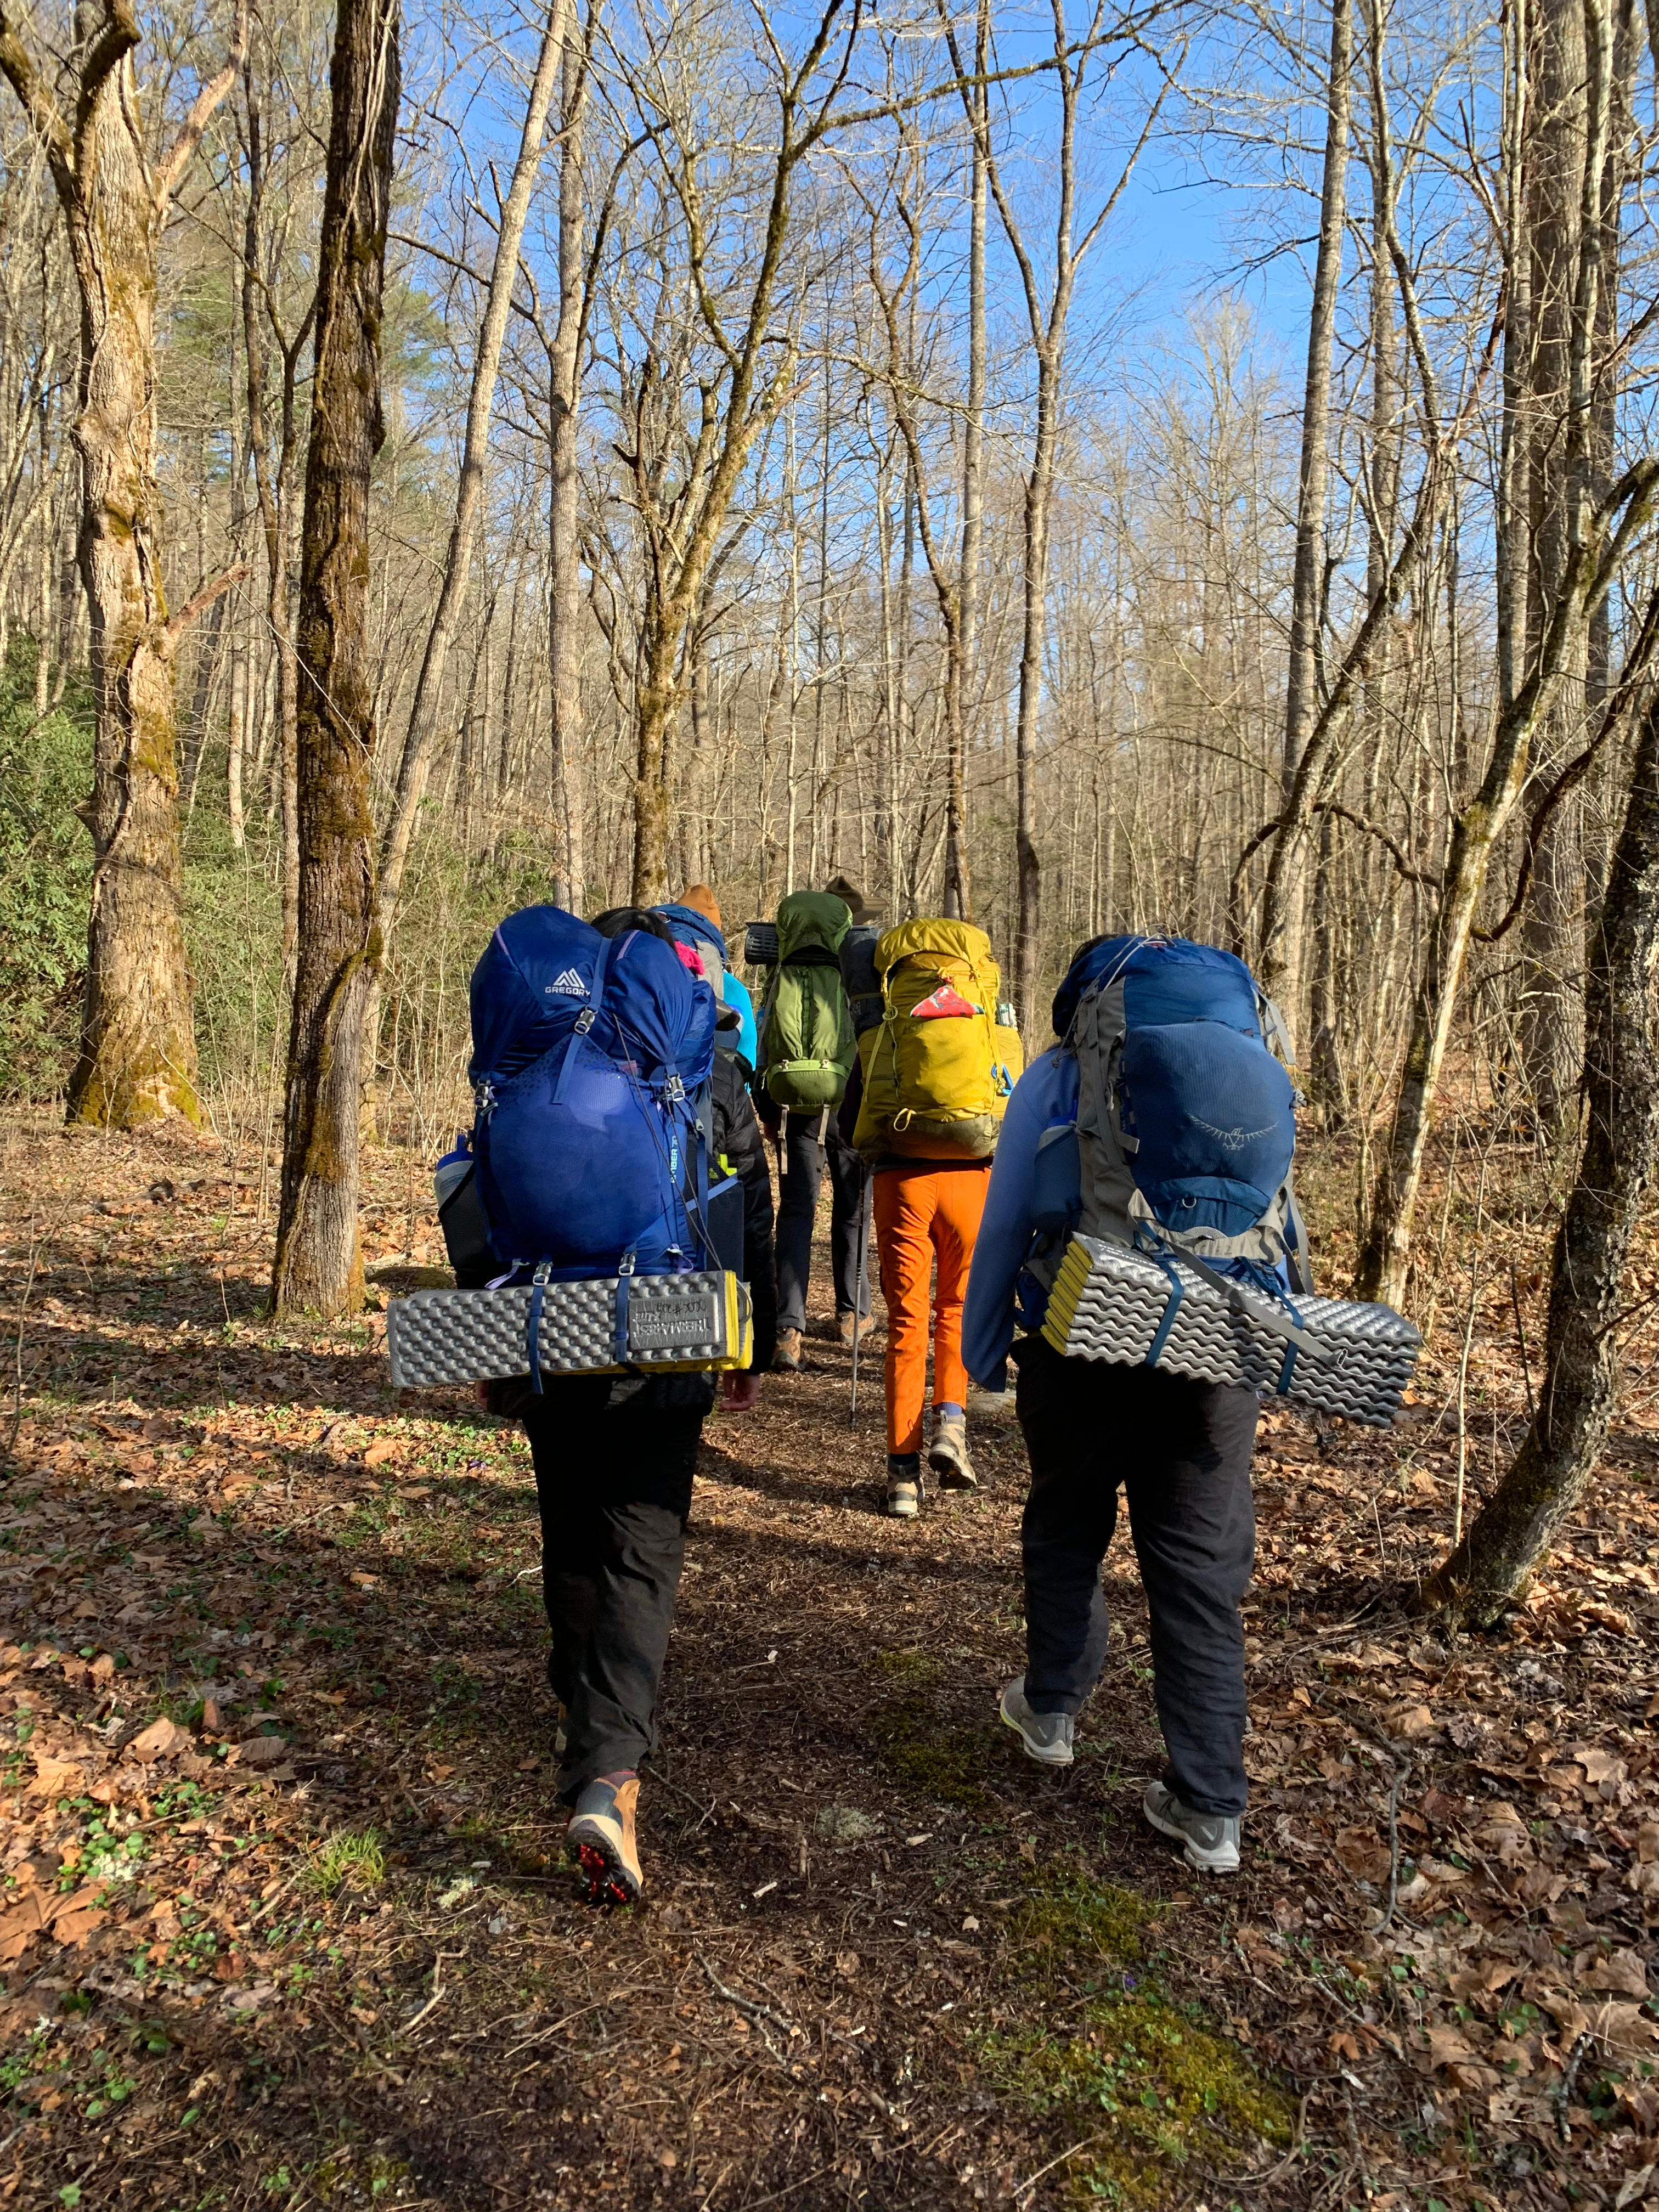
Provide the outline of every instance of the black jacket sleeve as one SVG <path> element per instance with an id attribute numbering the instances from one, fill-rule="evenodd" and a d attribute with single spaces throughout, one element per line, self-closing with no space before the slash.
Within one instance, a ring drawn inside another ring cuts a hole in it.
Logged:
<path id="1" fill-rule="evenodd" d="M 752 1372 L 762 1373 L 769 1369 L 775 1347 L 777 1305 L 771 1184 L 762 1133 L 737 1060 L 728 1053 L 716 1052 L 712 1089 L 715 1152 L 743 1181 L 744 1218 L 744 1274 L 750 1288 L 753 1323 Z"/>

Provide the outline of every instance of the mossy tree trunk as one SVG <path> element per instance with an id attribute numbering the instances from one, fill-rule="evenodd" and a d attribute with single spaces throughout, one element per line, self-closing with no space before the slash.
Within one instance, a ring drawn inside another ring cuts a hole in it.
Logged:
<path id="1" fill-rule="evenodd" d="M 380 348 L 385 258 L 400 75 L 398 0 L 340 0 L 331 74 L 332 108 L 319 252 L 314 380 L 305 495 L 298 617 L 298 807 L 300 846 L 298 940 L 288 1064 L 282 1190 L 271 1302 L 274 1312 L 314 1311 L 331 1318 L 362 1304 L 362 1272 L 358 1229 L 359 1124 L 365 1073 L 364 1012 L 381 957 L 369 770 L 375 742 L 376 653 L 370 628 L 368 517 L 373 462 L 383 441 Z"/>
<path id="2" fill-rule="evenodd" d="M 1454 1553 L 1424 1587 L 1419 1602 L 1486 1626 L 1521 1594 L 1574 1507 L 1601 1452 L 1614 1407 L 1617 1380 L 1616 1333 L 1632 1243 L 1652 1175 L 1659 1126 L 1659 1060 L 1654 1050 L 1654 971 L 1659 938 L 1659 696 L 1649 702 L 1638 747 L 1626 817 L 1592 945 L 1588 980 L 1586 1039 L 1582 1086 L 1587 1126 L 1577 1176 L 1554 1243 L 1545 1374 L 1534 1420 L 1510 1469 Z"/>
<path id="3" fill-rule="evenodd" d="M 170 620 L 161 583 L 161 507 L 156 471 L 155 332 L 159 248 L 174 187 L 240 66 L 247 21 L 242 10 L 228 66 L 203 84 L 176 141 L 158 163 L 144 143 L 132 57 L 142 33 L 128 0 L 79 0 L 68 47 L 40 64 L 0 0 L 0 70 L 16 94 L 52 173 L 69 239 L 80 307 L 77 408 L 72 434 L 81 471 L 76 558 L 88 602 L 95 726 L 93 788 L 83 814 L 94 848 L 81 1048 L 68 1092 L 69 1119 L 129 1129 L 178 1112 L 199 1121 L 191 997 L 184 939 L 173 657 L 186 624 L 215 594 L 210 589 Z"/>

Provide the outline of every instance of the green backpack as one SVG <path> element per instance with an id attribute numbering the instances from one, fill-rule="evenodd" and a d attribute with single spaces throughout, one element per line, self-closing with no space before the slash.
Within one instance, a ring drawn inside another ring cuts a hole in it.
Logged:
<path id="1" fill-rule="evenodd" d="M 778 962 L 763 1000 L 760 1080 L 769 1098 L 787 1110 L 819 1113 L 841 1103 L 856 1053 L 856 1043 L 837 956 L 852 920 L 846 902 L 830 894 L 806 891 L 787 894 L 780 902 L 777 914 Z"/>

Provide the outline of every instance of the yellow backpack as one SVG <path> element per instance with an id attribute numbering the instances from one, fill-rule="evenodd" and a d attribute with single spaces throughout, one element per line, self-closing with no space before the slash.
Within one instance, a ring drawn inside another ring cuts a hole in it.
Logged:
<path id="1" fill-rule="evenodd" d="M 986 933 L 971 925 L 948 920 L 918 920 L 885 932 L 875 948 L 875 966 L 884 992 L 883 1018 L 860 1038 L 863 1091 L 854 1142 L 866 1159 L 887 1155 L 981 1158 L 992 1153 L 1007 1099 L 1024 1063 L 1012 1017 L 999 1019 L 1000 978 Z"/>

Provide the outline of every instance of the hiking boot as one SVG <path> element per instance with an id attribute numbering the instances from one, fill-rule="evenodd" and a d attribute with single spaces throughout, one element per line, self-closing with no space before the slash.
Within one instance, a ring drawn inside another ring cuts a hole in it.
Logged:
<path id="1" fill-rule="evenodd" d="M 887 1462 L 886 1510 L 890 1516 L 909 1519 L 918 1516 L 923 1495 L 923 1483 L 919 1454 L 890 1455 Z"/>
<path id="2" fill-rule="evenodd" d="M 617 1783 L 602 1779 L 591 1782 L 578 1798 L 567 1834 L 567 1844 L 577 1853 L 591 1903 L 632 1904 L 644 1887 L 635 1839 L 635 1813 L 639 1788 L 638 1776 L 629 1776 Z"/>
<path id="3" fill-rule="evenodd" d="M 1185 1861 L 1197 1870 L 1218 1875 L 1238 1871 L 1240 1862 L 1241 1817 L 1205 1814 L 1190 1808 L 1162 1782 L 1154 1781 L 1146 1791 L 1143 1810 L 1151 1826 L 1161 1834 L 1183 1843 Z"/>
<path id="4" fill-rule="evenodd" d="M 1061 1766 L 1073 1762 L 1074 1716 L 1061 1712 L 1039 1714 L 1032 1710 L 1024 1695 L 1024 1676 L 1015 1678 L 1006 1686 L 1000 1705 L 1000 1718 L 1020 1735 L 1026 1754 L 1041 1764 Z"/>
<path id="5" fill-rule="evenodd" d="M 942 1488 L 963 1490 L 977 1488 L 977 1480 L 968 1449 L 965 1414 L 955 1413 L 936 1418 L 934 1436 L 928 1454 L 928 1464 L 939 1474 Z"/>
<path id="6" fill-rule="evenodd" d="M 837 1315 L 835 1333 L 842 1347 L 851 1350 L 854 1341 L 854 1315 L 849 1310 Z M 869 1345 L 878 1326 L 872 1316 L 866 1314 L 859 1322 L 856 1331 L 860 1349 Z"/>
<path id="7" fill-rule="evenodd" d="M 785 1328 L 778 1329 L 774 1358 L 772 1364 L 774 1371 L 799 1372 L 802 1364 L 803 1331 L 798 1328 Z"/>

